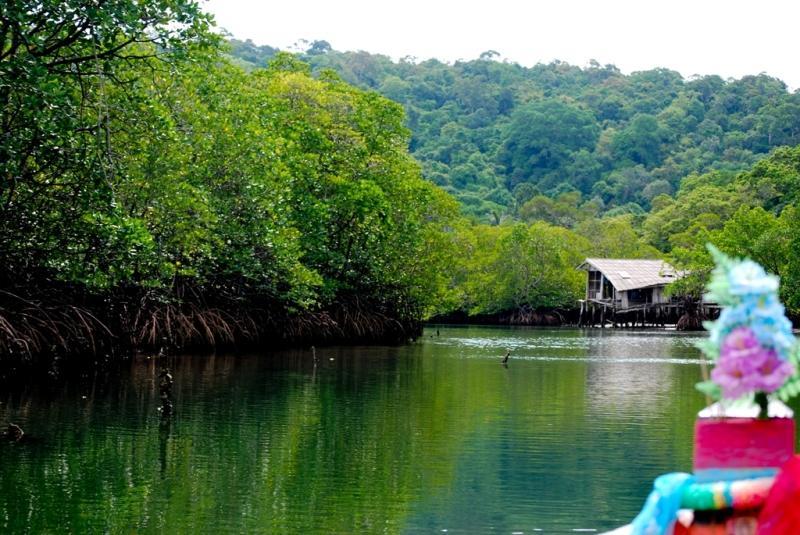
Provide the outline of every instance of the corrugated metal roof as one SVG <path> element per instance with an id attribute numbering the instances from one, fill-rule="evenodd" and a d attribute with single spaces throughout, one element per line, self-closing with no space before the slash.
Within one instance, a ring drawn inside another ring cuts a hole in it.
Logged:
<path id="1" fill-rule="evenodd" d="M 615 259 L 588 258 L 577 268 L 589 271 L 590 266 L 604 275 L 618 291 L 623 291 L 669 284 L 682 276 L 669 264 L 661 260 Z"/>

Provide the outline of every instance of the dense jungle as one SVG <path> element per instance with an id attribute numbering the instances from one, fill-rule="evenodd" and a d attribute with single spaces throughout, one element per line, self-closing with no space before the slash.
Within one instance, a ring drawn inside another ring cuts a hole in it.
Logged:
<path id="1" fill-rule="evenodd" d="M 314 41 L 291 53 L 222 35 L 195 1 L 187 0 L 6 2 L 0 9 L 0 256 L 0 357 L 7 362 L 72 355 L 109 358 L 126 350 L 338 342 L 402 341 L 419 335 L 422 320 L 440 315 L 504 315 L 524 323 L 574 308 L 586 277 L 574 268 L 587 256 L 666 259 L 693 273 L 671 291 L 696 298 L 711 264 L 705 245 L 710 241 L 729 254 L 752 257 L 783 278 L 782 296 L 791 312 L 800 312 L 800 94 L 763 73 L 731 81 L 709 74 L 688 79 L 664 68 L 625 75 L 612 65 L 575 66 L 560 62 L 526 67 L 501 60 L 494 50 L 455 64 L 335 50 L 326 41 Z"/>

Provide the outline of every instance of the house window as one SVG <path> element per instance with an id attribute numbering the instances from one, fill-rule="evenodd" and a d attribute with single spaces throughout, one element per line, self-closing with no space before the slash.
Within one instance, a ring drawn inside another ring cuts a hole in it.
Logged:
<path id="1" fill-rule="evenodd" d="M 629 303 L 648 303 L 652 302 L 652 289 L 648 288 L 644 289 L 636 289 L 628 291 L 628 297 Z"/>
<path id="2" fill-rule="evenodd" d="M 597 298 L 597 294 L 601 292 L 602 274 L 598 271 L 588 271 L 588 298 L 593 299 Z"/>
<path id="3" fill-rule="evenodd" d="M 614 295 L 614 286 L 606 279 L 604 279 L 603 290 L 603 299 L 613 299 Z"/>

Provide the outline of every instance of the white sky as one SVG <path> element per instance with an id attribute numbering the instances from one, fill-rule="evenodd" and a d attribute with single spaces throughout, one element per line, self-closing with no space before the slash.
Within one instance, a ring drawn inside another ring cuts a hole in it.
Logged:
<path id="1" fill-rule="evenodd" d="M 696 74 L 717 74 L 725 78 L 765 72 L 781 79 L 792 89 L 800 87 L 800 0 L 761 0 L 750 2 L 738 0 L 555 0 L 543 1 L 479 0 L 405 0 L 398 2 L 355 0 L 205 0 L 205 9 L 215 15 L 218 25 L 238 38 L 287 49 L 300 40 L 327 40 L 335 50 L 363 50 L 399 58 L 410 55 L 423 60 L 432 57 L 447 61 L 476 59 L 485 50 L 497 50 L 503 58 L 528 66 L 557 59 L 584 67 L 592 57 L 602 64 L 613 63 L 625 73 L 657 67 L 668 67 L 687 77 Z"/>

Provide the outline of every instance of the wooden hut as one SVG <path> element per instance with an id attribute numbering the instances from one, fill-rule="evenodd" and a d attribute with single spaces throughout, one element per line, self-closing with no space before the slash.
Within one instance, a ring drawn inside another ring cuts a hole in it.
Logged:
<path id="1" fill-rule="evenodd" d="M 669 264 L 661 260 L 617 259 L 588 258 L 577 268 L 588 272 L 585 297 L 581 302 L 581 316 L 580 323 L 584 325 L 595 325 L 599 322 L 602 327 L 609 321 L 616 327 L 619 323 L 626 325 L 662 325 L 672 316 L 677 315 L 680 304 L 666 296 L 664 290 L 667 285 L 680 278 L 682 274 Z M 599 319 L 595 314 L 599 311 Z"/>

